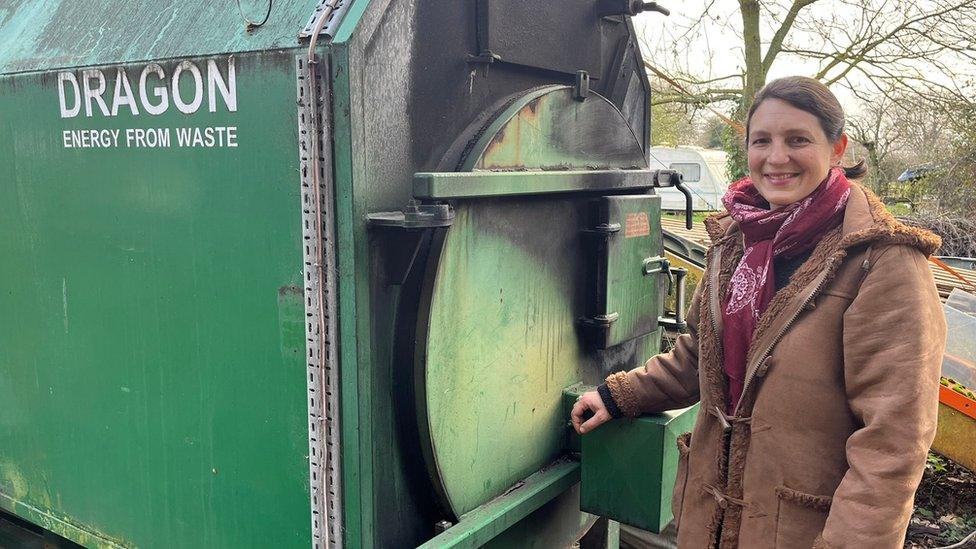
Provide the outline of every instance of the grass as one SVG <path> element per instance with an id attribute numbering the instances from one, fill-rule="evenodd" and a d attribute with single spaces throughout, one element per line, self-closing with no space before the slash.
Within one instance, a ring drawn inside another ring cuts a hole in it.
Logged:
<path id="1" fill-rule="evenodd" d="M 705 218 L 715 213 L 706 211 L 702 212 L 697 211 L 693 213 L 693 223 L 700 226 L 703 222 Z M 662 214 L 664 217 L 673 219 L 684 220 L 685 216 L 684 212 L 672 211 L 663 211 Z"/>

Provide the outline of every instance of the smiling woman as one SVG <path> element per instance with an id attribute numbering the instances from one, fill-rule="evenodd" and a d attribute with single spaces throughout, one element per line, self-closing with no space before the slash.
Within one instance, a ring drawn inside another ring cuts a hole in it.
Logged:
<path id="1" fill-rule="evenodd" d="M 836 164 L 845 152 L 847 144 L 846 134 L 832 144 L 820 127 L 816 116 L 796 108 L 784 101 L 776 99 L 768 99 L 756 109 L 750 121 L 751 128 L 748 146 L 748 161 L 752 183 L 773 208 L 783 207 L 798 201 L 812 193 L 820 184 L 831 165 Z"/>
<path id="2" fill-rule="evenodd" d="M 829 167 L 838 165 L 847 148 L 848 138 L 844 132 L 844 113 L 837 99 L 827 88 L 815 80 L 800 78 L 784 78 L 772 82 L 759 92 L 750 110 L 747 121 L 747 146 L 750 177 L 754 185 L 774 209 L 798 201 L 813 192 L 825 178 Z M 845 176 L 854 179 L 863 177 L 865 170 L 863 161 L 853 167 L 845 169 Z"/>
<path id="3" fill-rule="evenodd" d="M 938 294 L 925 260 L 941 243 L 936 235 L 898 223 L 871 192 L 850 181 L 864 174 L 863 162 L 847 169 L 838 165 L 847 145 L 842 107 L 826 87 L 810 78 L 792 77 L 773 81 L 757 94 L 746 125 L 750 176 L 731 184 L 723 202 L 728 212 L 705 219 L 712 241 L 706 271 L 688 315 L 689 333 L 678 337 L 672 352 L 656 356 L 634 370 L 612 374 L 597 390 L 584 394 L 571 412 L 578 432 L 587 433 L 612 418 L 662 411 L 702 402 L 693 432 L 682 440 L 683 449 L 673 502 L 679 548 L 865 547 L 894 549 L 902 547 L 917 487 L 935 431 L 940 365 L 947 332 Z M 594 415 L 583 423 L 586 410 Z"/>

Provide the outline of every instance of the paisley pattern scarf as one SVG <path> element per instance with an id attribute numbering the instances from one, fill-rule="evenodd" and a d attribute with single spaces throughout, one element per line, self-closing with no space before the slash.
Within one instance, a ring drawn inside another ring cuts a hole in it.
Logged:
<path id="1" fill-rule="evenodd" d="M 775 294 L 774 261 L 778 257 L 791 258 L 814 248 L 826 233 L 841 224 L 851 185 L 840 168 L 832 168 L 827 177 L 810 195 L 792 204 L 773 210 L 747 177 L 732 183 L 723 198 L 723 204 L 733 219 L 737 221 L 744 236 L 744 253 L 731 278 L 728 289 L 722 300 L 724 371 L 728 378 L 728 413 L 732 413 L 742 393 L 746 367 L 747 354 L 760 318 Z"/>

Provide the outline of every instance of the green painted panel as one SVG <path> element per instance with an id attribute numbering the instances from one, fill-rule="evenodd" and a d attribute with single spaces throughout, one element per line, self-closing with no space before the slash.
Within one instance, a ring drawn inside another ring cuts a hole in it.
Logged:
<path id="1" fill-rule="evenodd" d="M 356 146 L 361 136 L 360 121 L 352 115 L 352 106 L 358 97 L 347 43 L 330 48 L 332 87 L 334 142 L 333 152 L 336 212 L 338 309 L 342 312 L 338 319 L 341 409 L 342 471 L 343 540 L 347 547 L 374 548 L 372 485 L 373 481 L 372 453 L 373 449 L 371 411 L 372 385 L 369 346 L 357 343 L 369 339 L 370 327 L 361 325 L 370 321 L 370 304 L 366 296 L 370 274 L 368 269 L 362 267 L 361 249 L 366 241 L 362 194 L 353 193 L 364 175 L 353 153 L 363 154 Z M 342 31 L 355 29 L 363 12 L 358 10 L 341 24 L 337 38 L 349 37 Z M 354 11 L 366 2 L 360 1 L 351 6 Z"/>
<path id="2" fill-rule="evenodd" d="M 208 110 L 206 88 L 197 111 L 187 115 L 172 107 L 159 117 L 122 107 L 115 116 L 60 118 L 56 73 L 0 77 L 0 255 L 0 445 L 0 498 L 4 507 L 86 545 L 117 544 L 144 547 L 305 547 L 310 546 L 300 210 L 293 52 L 236 57 L 236 112 L 218 94 L 215 112 Z M 236 127 L 234 142 L 210 143 L 205 129 L 198 142 L 181 143 L 179 128 Z M 148 147 L 147 128 L 170 134 L 169 146 Z M 183 80 L 182 97 L 193 98 L 192 79 Z M 110 91 L 114 86 L 115 68 L 105 71 Z M 94 134 L 101 147 L 80 130 L 110 130 Z M 161 69 L 172 75 L 177 63 L 164 61 Z M 142 142 L 126 138 L 143 129 Z M 226 72 L 227 57 L 213 60 Z M 187 60 L 203 70 L 207 60 Z"/>
<path id="3" fill-rule="evenodd" d="M 432 298 L 425 379 L 427 414 L 438 474 L 451 507 L 458 516 L 501 493 L 554 458 L 563 448 L 566 423 L 561 404 L 562 389 L 579 381 L 598 382 L 614 359 L 631 367 L 646 358 L 636 340 L 605 354 L 586 349 L 576 323 L 583 310 L 585 248 L 580 234 L 587 205 L 586 197 L 494 199 L 458 204 L 455 222 L 448 231 Z"/>
<path id="4" fill-rule="evenodd" d="M 567 196 L 458 202 L 456 219 L 447 234 L 432 296 L 423 387 L 426 394 L 420 425 L 428 425 L 433 456 L 429 457 L 443 499 L 456 516 L 465 514 L 537 470 L 562 450 L 565 440 L 565 420 L 561 408 L 561 389 L 580 381 L 597 380 L 616 368 L 631 367 L 644 358 L 645 342 L 634 339 L 601 355 L 585 342 L 578 327 L 588 286 L 584 266 L 596 260 L 583 244 L 581 234 L 594 194 L 580 193 Z M 639 142 L 615 106 L 595 93 L 584 101 L 575 100 L 570 86 L 549 86 L 524 93 L 486 125 L 463 163 L 466 170 L 635 168 L 645 165 Z M 542 172 L 522 172 L 504 184 L 533 191 L 551 189 L 544 181 L 553 179 Z"/>
<path id="5" fill-rule="evenodd" d="M 659 317 L 663 311 L 660 290 L 666 288 L 663 284 L 667 268 L 657 259 L 661 259 L 662 239 L 660 227 L 660 197 L 651 195 L 604 196 L 597 205 L 599 212 L 598 218 L 601 224 L 620 227 L 608 237 L 594 235 L 593 240 L 600 239 L 600 247 L 606 250 L 601 258 L 600 275 L 595 278 L 605 286 L 598 289 L 604 299 L 598 312 L 603 315 L 615 315 L 616 320 L 606 329 L 602 346 L 613 346 L 635 337 L 643 336 L 657 330 Z"/>
<path id="6" fill-rule="evenodd" d="M 595 93 L 582 102 L 574 99 L 573 88 L 566 86 L 550 86 L 528 92 L 493 120 L 473 147 L 465 163 L 465 170 L 532 169 L 574 169 L 637 168 L 646 167 L 646 161 L 638 139 L 619 110 L 605 98 Z"/>
<path id="7" fill-rule="evenodd" d="M 677 437 L 692 430 L 698 410 L 697 404 L 689 408 L 636 418 L 624 418 L 607 423 L 600 428 L 581 437 L 581 509 L 602 516 L 652 532 L 660 532 L 672 517 L 671 500 L 678 463 Z"/>
<path id="8" fill-rule="evenodd" d="M 577 489 L 580 464 L 563 458 L 527 478 L 521 483 L 503 495 L 461 517 L 458 523 L 424 544 L 418 549 L 465 548 L 490 547 L 494 548 L 517 547 L 523 548 L 540 547 L 567 546 L 576 539 L 564 539 L 562 544 L 558 542 L 558 536 L 565 536 L 567 523 L 571 532 L 575 533 L 582 529 L 587 516 L 579 512 Z M 533 515 L 536 520 L 535 524 L 526 524 L 526 520 Z"/>
<path id="9" fill-rule="evenodd" d="M 653 186 L 654 172 L 647 170 L 587 170 L 583 171 L 553 171 L 532 173 L 531 185 L 526 185 L 526 175 L 521 172 L 459 172 L 415 173 L 413 180 L 413 195 L 417 198 L 446 200 L 456 198 L 469 198 L 495 196 L 509 196 L 574 192 L 594 192 L 645 191 Z"/>
<path id="10" fill-rule="evenodd" d="M 38 0 L 27 2 L 0 0 L 0 73 L 40 71 L 64 67 L 92 66 L 140 61 L 290 48 L 299 46 L 298 35 L 312 14 L 318 0 L 274 0 L 267 24 L 248 32 L 235 1 L 213 2 L 186 2 L 178 0 L 144 1 L 111 1 L 80 2 L 69 0 Z M 271 0 L 240 0 L 241 10 L 249 20 L 259 22 L 263 18 Z"/>

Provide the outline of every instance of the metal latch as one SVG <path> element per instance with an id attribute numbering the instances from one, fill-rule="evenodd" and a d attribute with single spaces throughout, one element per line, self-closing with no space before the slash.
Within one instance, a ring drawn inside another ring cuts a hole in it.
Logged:
<path id="1" fill-rule="evenodd" d="M 674 277 L 671 272 L 670 261 L 664 257 L 658 256 L 644 259 L 642 269 L 645 276 L 657 273 L 664 273 L 668 279 L 668 288 L 667 293 L 669 294 L 673 291 L 674 285 Z"/>
<path id="2" fill-rule="evenodd" d="M 680 267 L 670 267 L 668 267 L 669 285 L 668 295 L 675 289 L 676 300 L 675 301 L 675 311 L 673 316 L 666 315 L 659 318 L 659 325 L 671 328 L 672 330 L 682 331 L 687 328 L 687 323 L 685 318 L 686 300 L 685 279 L 688 273 L 687 269 Z"/>

